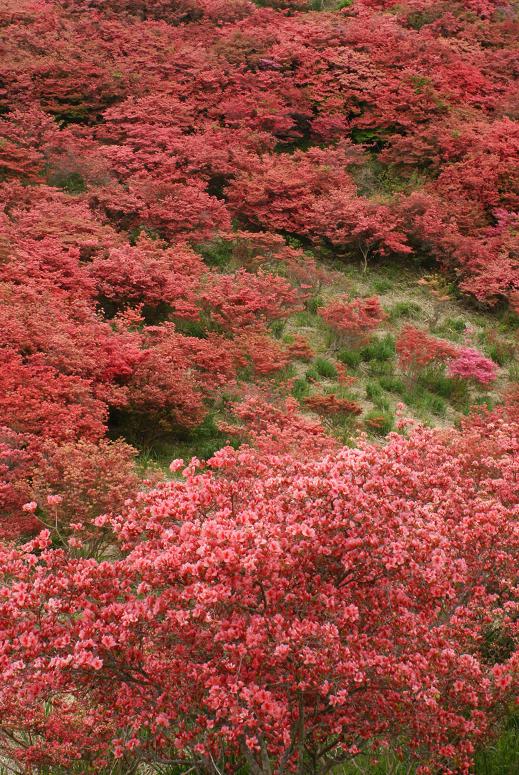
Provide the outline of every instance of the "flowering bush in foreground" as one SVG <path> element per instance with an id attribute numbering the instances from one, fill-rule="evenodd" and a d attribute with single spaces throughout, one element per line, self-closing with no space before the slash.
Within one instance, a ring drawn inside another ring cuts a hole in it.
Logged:
<path id="1" fill-rule="evenodd" d="M 206 465 L 173 461 L 183 475 L 141 496 L 118 517 L 96 517 L 98 529 L 113 529 L 112 562 L 78 558 L 51 548 L 46 530 L 25 547 L 1 549 L 0 643 L 0 740 L 7 755 L 22 764 L 59 763 L 66 768 L 79 758 L 95 772 L 115 757 L 128 767 L 138 761 L 176 762 L 206 772 L 235 773 L 245 762 L 253 773 L 324 773 L 363 750 L 375 750 L 401 738 L 420 759 L 420 773 L 468 773 L 474 745 L 488 733 L 495 708 L 517 690 L 517 566 L 519 531 L 517 519 L 518 423 L 501 412 L 468 421 L 462 431 L 413 430 L 408 438 L 392 435 L 386 447 L 369 445 L 303 457 L 289 454 L 289 434 L 279 434 L 275 448 L 224 448 Z M 489 633 L 498 631 L 508 645 L 497 661 L 484 646 Z M 298 424 L 297 433 L 309 449 L 315 428 Z M 290 409 L 276 415 L 290 429 Z"/>

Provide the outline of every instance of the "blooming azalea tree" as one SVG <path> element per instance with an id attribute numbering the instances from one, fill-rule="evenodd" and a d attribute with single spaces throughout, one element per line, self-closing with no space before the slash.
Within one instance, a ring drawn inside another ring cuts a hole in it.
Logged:
<path id="1" fill-rule="evenodd" d="M 139 761 L 175 762 L 210 772 L 234 772 L 244 763 L 255 773 L 325 773 L 364 750 L 374 752 L 404 734 L 409 750 L 420 756 L 420 772 L 429 774 L 440 768 L 469 773 L 474 746 L 488 733 L 494 707 L 514 693 L 518 678 L 516 577 L 519 536 L 517 525 L 517 426 L 501 413 L 485 417 L 486 437 L 467 422 L 464 433 L 417 429 L 407 438 L 393 434 L 385 448 L 368 444 L 304 461 L 285 454 L 225 447 L 205 467 L 176 460 L 171 468 L 184 474 L 141 496 L 118 517 L 97 517 L 99 530 L 110 526 L 121 555 L 113 562 L 76 558 L 50 547 L 48 531 L 19 549 L 1 549 L 4 586 L 0 597 L 2 738 L 7 755 L 21 763 L 55 762 L 67 768 L 81 755 L 98 767 L 114 759 L 129 769 Z M 481 644 L 496 627 L 506 635 L 507 649 L 496 659 Z"/>

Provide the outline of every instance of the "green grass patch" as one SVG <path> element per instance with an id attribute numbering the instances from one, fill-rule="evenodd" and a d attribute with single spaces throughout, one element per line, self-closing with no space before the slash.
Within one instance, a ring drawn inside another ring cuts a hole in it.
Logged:
<path id="1" fill-rule="evenodd" d="M 307 310 L 303 310 L 294 314 L 293 321 L 297 326 L 308 327 L 321 327 L 322 322 L 321 318 L 311 311 Z"/>
<path id="2" fill-rule="evenodd" d="M 484 345 L 484 350 L 485 354 L 501 367 L 505 366 L 508 363 L 514 358 L 515 352 L 514 353 L 515 348 L 511 343 L 503 341 L 497 341 L 493 342 L 490 342 Z"/>
<path id="3" fill-rule="evenodd" d="M 361 360 L 365 362 L 378 361 L 387 361 L 391 359 L 395 356 L 395 339 L 391 334 L 387 334 L 382 338 L 375 338 L 372 340 L 365 346 L 361 348 L 360 353 Z"/>
<path id="4" fill-rule="evenodd" d="M 445 338 L 458 342 L 460 342 L 463 334 L 466 330 L 467 326 L 466 322 L 461 318 L 446 318 L 434 329 L 434 333 Z"/>
<path id="5" fill-rule="evenodd" d="M 402 301 L 394 304 L 389 311 L 389 319 L 391 322 L 395 322 L 399 320 L 416 320 L 423 316 L 421 307 L 418 303 L 410 301 Z"/>
<path id="6" fill-rule="evenodd" d="M 382 387 L 387 391 L 398 395 L 402 395 L 406 389 L 403 381 L 401 378 L 394 375 L 381 375 L 379 378 L 379 382 Z"/>
<path id="7" fill-rule="evenodd" d="M 340 361 L 351 369 L 356 369 L 360 364 L 362 359 L 359 351 L 350 350 L 346 348 L 342 348 L 337 355 L 338 360 Z"/>
<path id="8" fill-rule="evenodd" d="M 182 433 L 175 437 L 167 436 L 156 440 L 140 450 L 137 462 L 141 469 L 145 469 L 154 466 L 167 469 L 172 459 L 181 458 L 188 461 L 194 456 L 206 460 L 229 441 L 234 446 L 238 446 L 238 441 L 229 438 L 217 428 L 215 414 L 208 414 L 202 423 L 195 429 Z"/>
<path id="9" fill-rule="evenodd" d="M 305 378 L 301 378 L 294 381 L 292 388 L 292 396 L 299 400 L 306 398 L 310 393 L 310 386 L 308 382 Z"/>
<path id="10" fill-rule="evenodd" d="M 315 315 L 320 307 L 324 306 L 324 302 L 321 296 L 316 296 L 309 299 L 306 303 L 306 310 L 311 313 Z"/>
<path id="11" fill-rule="evenodd" d="M 271 333 L 275 338 L 280 339 L 282 336 L 285 326 L 285 321 L 281 319 L 271 321 L 270 327 Z"/>
<path id="12" fill-rule="evenodd" d="M 431 392 L 449 401 L 453 404 L 458 406 L 466 404 L 469 399 L 469 387 L 466 380 L 451 378 L 446 375 L 444 367 L 438 367 L 432 366 L 422 370 L 417 379 L 417 383 Z"/>
<path id="13" fill-rule="evenodd" d="M 201 255 L 208 266 L 223 269 L 227 268 L 231 262 L 233 250 L 232 242 L 221 239 L 215 239 L 209 242 L 200 244 L 196 246 L 197 252 Z"/>
<path id="14" fill-rule="evenodd" d="M 519 713 L 509 715 L 504 724 L 501 734 L 492 742 L 488 744 L 481 750 L 476 753 L 474 775 L 517 775 L 519 771 Z"/>
<path id="15" fill-rule="evenodd" d="M 322 357 L 317 357 L 313 362 L 312 366 L 319 376 L 326 379 L 337 379 L 337 371 L 335 365 L 331 361 L 327 359 Z"/>
<path id="16" fill-rule="evenodd" d="M 394 284 L 389 279 L 385 278 L 380 278 L 373 281 L 371 285 L 371 292 L 379 295 L 383 295 L 394 288 Z"/>
<path id="17" fill-rule="evenodd" d="M 509 366 L 508 373 L 508 377 L 511 382 L 519 382 L 519 364 L 518 362 L 514 362 Z"/>
<path id="18" fill-rule="evenodd" d="M 404 392 L 402 396 L 404 403 L 415 410 L 423 420 L 429 420 L 431 416 L 445 417 L 447 409 L 447 404 L 444 398 L 431 392 L 418 382 L 412 387 Z"/>

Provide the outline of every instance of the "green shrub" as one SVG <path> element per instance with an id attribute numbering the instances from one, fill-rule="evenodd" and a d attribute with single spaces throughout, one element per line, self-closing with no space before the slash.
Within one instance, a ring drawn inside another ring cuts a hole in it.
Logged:
<path id="1" fill-rule="evenodd" d="M 316 296 L 309 299 L 306 303 L 306 309 L 313 314 L 316 314 L 318 309 L 324 305 L 323 299 L 319 296 Z"/>
<path id="2" fill-rule="evenodd" d="M 303 399 L 309 395 L 310 391 L 310 386 L 305 378 L 299 378 L 293 383 L 292 392 L 293 397 L 299 400 Z"/>
<path id="3" fill-rule="evenodd" d="M 367 345 L 360 350 L 361 360 L 369 362 L 372 361 L 386 361 L 392 359 L 395 355 L 395 339 L 391 334 L 387 334 L 382 338 L 375 338 Z"/>
<path id="4" fill-rule="evenodd" d="M 343 348 L 338 352 L 337 357 L 341 362 L 353 369 L 357 368 L 361 362 L 361 354 L 357 351 L 353 351 Z"/>
<path id="5" fill-rule="evenodd" d="M 392 375 L 382 375 L 379 379 L 380 385 L 387 391 L 401 395 L 405 390 L 405 386 L 403 380 L 399 377 Z"/>
<path id="6" fill-rule="evenodd" d="M 324 378 L 329 379 L 337 379 L 337 371 L 335 365 L 330 361 L 321 357 L 319 357 L 314 360 L 313 364 L 313 368 L 317 371 L 318 375 Z"/>
<path id="7" fill-rule="evenodd" d="M 394 304 L 389 311 L 389 318 L 391 322 L 403 319 L 407 320 L 420 318 L 423 313 L 419 304 L 415 302 L 402 301 Z"/>

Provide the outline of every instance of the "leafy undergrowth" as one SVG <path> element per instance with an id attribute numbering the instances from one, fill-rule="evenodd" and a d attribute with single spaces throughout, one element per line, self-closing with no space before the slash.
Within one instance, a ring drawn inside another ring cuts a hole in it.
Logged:
<path id="1" fill-rule="evenodd" d="M 317 391 L 337 394 L 359 402 L 362 407 L 361 427 L 373 436 L 382 435 L 392 429 L 397 405 L 403 403 L 407 415 L 432 426 L 453 425 L 475 405 L 493 406 L 500 401 L 510 383 L 516 383 L 519 377 L 517 366 L 517 331 L 519 327 L 519 317 L 508 310 L 500 312 L 479 310 L 436 274 L 395 264 L 370 267 L 364 272 L 354 265 L 345 267 L 338 262 L 333 266 L 344 278 L 334 286 L 324 287 L 319 295 L 310 300 L 305 311 L 290 318 L 281 336 L 285 342 L 290 342 L 295 335 L 304 335 L 317 355 L 309 364 L 297 364 L 293 394 L 300 399 Z M 496 364 L 496 379 L 489 385 L 449 377 L 445 364 L 434 364 L 422 370 L 415 379 L 409 379 L 405 370 L 399 367 L 395 343 L 401 330 L 408 323 L 437 337 L 461 346 L 466 345 L 478 349 Z M 356 347 L 341 346 L 319 315 L 319 309 L 337 295 L 345 292 L 352 298 L 378 295 L 387 317 L 366 342 Z M 346 388 L 336 380 L 336 363 L 343 364 L 356 382 Z M 335 429 L 344 434 L 345 441 L 351 438 L 352 424 L 347 423 Z M 385 420 L 380 429 L 370 427 L 370 419 L 380 416 Z M 357 420 L 353 427 L 358 430 L 359 424 Z"/>
<path id="2" fill-rule="evenodd" d="M 432 427 L 455 426 L 475 406 L 493 407 L 499 404 L 508 390 L 519 383 L 519 369 L 517 363 L 519 316 L 509 309 L 491 310 L 478 306 L 437 273 L 404 263 L 377 263 L 362 270 L 361 266 L 320 255 L 319 262 L 327 267 L 327 280 L 316 293 L 308 298 L 303 309 L 284 320 L 276 320 L 270 325 L 272 335 L 291 356 L 289 362 L 269 379 L 267 389 L 274 397 L 294 396 L 303 414 L 320 418 L 326 430 L 342 443 L 352 445 L 363 434 L 376 441 L 394 430 L 399 413 Z M 171 459 L 197 457 L 205 460 L 226 443 L 237 444 L 219 425 L 233 420 L 232 406 L 257 385 L 257 379 L 244 371 L 235 389 L 221 395 L 203 422 L 191 431 L 161 436 L 148 445 L 128 427 L 112 426 L 113 437 L 122 434 L 140 450 L 139 460 L 142 470 L 158 467 L 166 471 Z M 449 376 L 447 362 L 433 362 L 412 374 L 399 361 L 397 343 L 400 332 L 409 325 L 438 340 L 452 343 L 456 348 L 469 347 L 480 352 L 495 365 L 495 376 L 488 385 L 475 380 Z M 344 345 L 319 313 L 327 304 L 345 296 L 351 300 L 378 297 L 384 314 L 383 321 L 363 340 Z M 316 397 L 332 397 L 359 407 L 354 413 L 325 405 L 317 414 L 311 400 Z M 224 259 L 221 267 L 223 271 L 236 271 L 239 267 Z M 297 357 L 298 343 L 304 342 L 302 357 Z"/>

